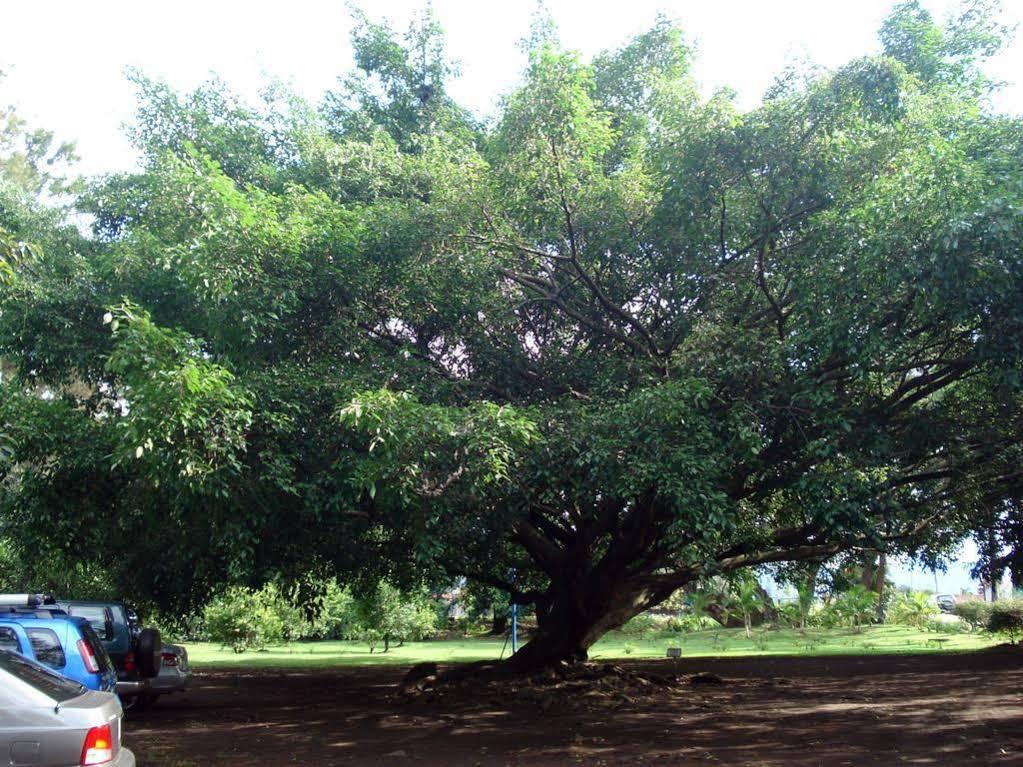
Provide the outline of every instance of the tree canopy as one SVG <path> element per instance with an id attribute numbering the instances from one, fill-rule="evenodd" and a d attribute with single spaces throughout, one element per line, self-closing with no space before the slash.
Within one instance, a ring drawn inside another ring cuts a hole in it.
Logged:
<path id="1" fill-rule="evenodd" d="M 980 65 L 1005 34 L 978 4 L 943 27 L 912 2 L 895 7 L 880 31 L 884 51 L 830 72 L 786 73 L 755 109 L 740 110 L 726 91 L 704 97 L 690 72 L 691 48 L 668 20 L 588 63 L 547 34 L 533 36 L 526 72 L 491 123 L 476 119 L 449 98 L 441 31 L 427 14 L 404 37 L 362 18 L 354 36 L 357 70 L 316 109 L 276 88 L 258 109 L 236 102 L 218 82 L 186 96 L 139 77 L 143 98 L 133 136 L 147 160 L 142 172 L 100 179 L 77 202 L 94 223 L 93 237 L 2 210 L 1 224 L 47 253 L 0 299 L 0 356 L 16 370 L 0 409 L 17 449 L 0 497 L 2 535 L 33 551 L 89 551 L 139 593 L 169 604 L 187 604 L 223 580 L 252 581 L 326 564 L 373 580 L 441 573 L 501 589 L 537 610 L 539 632 L 511 661 L 522 667 L 582 655 L 599 636 L 696 579 L 766 563 L 818 559 L 861 548 L 938 557 L 1020 488 L 1023 123 L 990 110 Z"/>

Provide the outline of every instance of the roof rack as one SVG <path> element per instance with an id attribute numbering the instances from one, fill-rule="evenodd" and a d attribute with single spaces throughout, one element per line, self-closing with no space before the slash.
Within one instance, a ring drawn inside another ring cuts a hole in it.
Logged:
<path id="1" fill-rule="evenodd" d="M 7 607 L 35 608 L 50 605 L 56 605 L 56 601 L 52 596 L 44 594 L 0 594 L 0 606 Z"/>

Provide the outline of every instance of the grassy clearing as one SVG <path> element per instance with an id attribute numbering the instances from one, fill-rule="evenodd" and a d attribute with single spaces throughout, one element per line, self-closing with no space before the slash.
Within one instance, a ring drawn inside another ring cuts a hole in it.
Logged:
<path id="1" fill-rule="evenodd" d="M 211 643 L 186 643 L 190 664 L 196 668 L 229 668 L 234 667 L 265 668 L 310 668 L 344 666 L 367 666 L 410 665 L 423 662 L 452 663 L 494 659 L 500 656 L 505 639 L 477 638 L 467 638 L 455 640 L 437 640 L 408 643 L 400 647 L 393 645 L 387 653 L 382 652 L 382 644 L 371 654 L 366 644 L 353 641 L 330 641 L 300 642 L 237 654 L 230 649 Z M 510 641 L 505 652 L 506 658 L 510 651 Z"/>
<path id="2" fill-rule="evenodd" d="M 938 633 L 901 626 L 870 626 L 858 631 L 853 629 L 826 629 L 755 631 L 752 639 L 747 639 L 742 629 L 713 629 L 683 634 L 668 632 L 649 632 L 631 637 L 617 632 L 605 637 L 592 648 L 590 655 L 594 660 L 664 658 L 668 647 L 681 647 L 683 657 L 783 655 L 821 656 L 855 654 L 922 653 L 975 650 L 997 644 L 999 640 L 986 634 L 968 633 Z M 505 658 L 510 652 L 510 642 L 506 647 L 503 639 L 467 638 L 409 643 L 402 647 L 392 647 L 389 652 L 370 652 L 365 644 L 343 641 L 304 642 L 238 654 L 210 643 L 191 643 L 187 645 L 191 663 L 197 668 L 308 668 L 346 666 L 394 665 L 403 666 L 424 662 L 450 663 L 497 659 L 504 648 Z"/>

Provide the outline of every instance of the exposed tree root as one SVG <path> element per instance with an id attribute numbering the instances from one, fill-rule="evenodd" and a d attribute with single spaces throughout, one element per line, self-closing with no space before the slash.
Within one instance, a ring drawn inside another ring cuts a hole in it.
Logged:
<path id="1" fill-rule="evenodd" d="M 510 698 L 536 705 L 542 710 L 582 707 L 612 707 L 673 693 L 691 695 L 695 686 L 727 684 L 725 680 L 710 674 L 689 675 L 637 673 L 612 663 L 563 662 L 529 673 L 523 673 L 506 663 L 483 662 L 461 665 L 440 672 L 434 664 L 422 664 L 413 668 L 401 683 L 399 695 L 406 700 L 419 699 L 433 701 L 451 698 L 479 701 L 490 698 L 506 702 Z"/>

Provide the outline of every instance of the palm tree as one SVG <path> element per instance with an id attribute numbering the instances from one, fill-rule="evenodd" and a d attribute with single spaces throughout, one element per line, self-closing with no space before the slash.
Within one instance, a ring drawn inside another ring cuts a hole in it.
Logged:
<path id="1" fill-rule="evenodd" d="M 743 619 L 746 637 L 751 638 L 752 615 L 763 605 L 758 582 L 752 578 L 746 578 L 738 582 L 733 588 L 730 602 L 732 607 Z"/>

